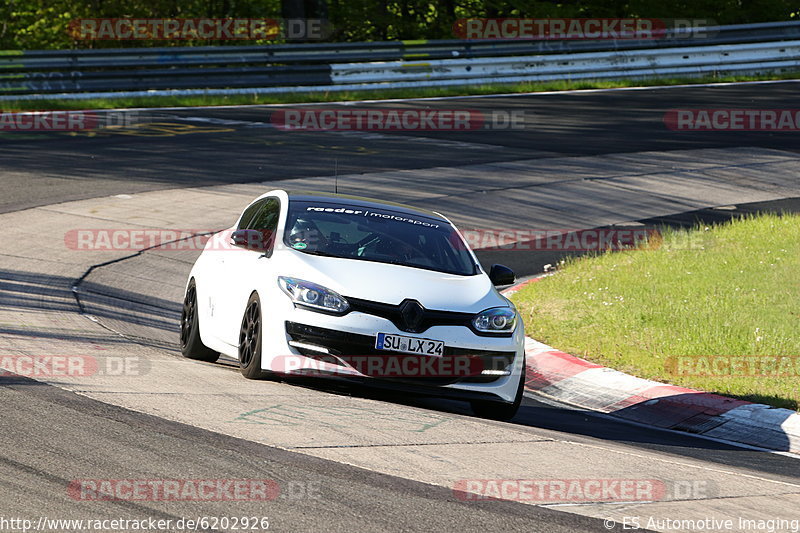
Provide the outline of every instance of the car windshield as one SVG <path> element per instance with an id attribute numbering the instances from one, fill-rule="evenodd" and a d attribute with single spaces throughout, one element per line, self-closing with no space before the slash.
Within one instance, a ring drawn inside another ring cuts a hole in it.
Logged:
<path id="1" fill-rule="evenodd" d="M 318 255 L 395 264 L 466 276 L 477 274 L 478 270 L 462 239 L 450 224 L 440 219 L 407 212 L 348 205 L 343 203 L 292 201 L 289 206 L 289 212 L 284 239 L 285 245 L 302 252 Z"/>

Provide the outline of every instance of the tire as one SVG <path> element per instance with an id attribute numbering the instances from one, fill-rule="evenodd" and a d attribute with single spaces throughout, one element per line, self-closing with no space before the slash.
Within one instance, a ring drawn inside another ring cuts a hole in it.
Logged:
<path id="1" fill-rule="evenodd" d="M 181 320 L 180 343 L 183 356 L 191 359 L 209 362 L 216 362 L 221 354 L 205 346 L 202 342 L 200 335 L 199 317 L 197 310 L 197 298 L 196 285 L 193 278 L 188 285 L 183 304 L 183 309 L 181 315 Z"/>
<path id="2" fill-rule="evenodd" d="M 249 299 L 243 315 L 242 323 L 240 327 L 238 355 L 240 370 L 243 376 L 249 379 L 261 379 L 267 376 L 261 367 L 262 333 L 262 318 L 260 298 L 255 291 Z"/>
<path id="3" fill-rule="evenodd" d="M 501 421 L 508 421 L 514 418 L 520 406 L 523 397 L 525 380 L 525 363 L 523 358 L 522 370 L 514 401 L 510 403 L 500 401 L 484 400 L 474 400 L 470 402 L 474 414 L 479 417 L 484 418 Z"/>

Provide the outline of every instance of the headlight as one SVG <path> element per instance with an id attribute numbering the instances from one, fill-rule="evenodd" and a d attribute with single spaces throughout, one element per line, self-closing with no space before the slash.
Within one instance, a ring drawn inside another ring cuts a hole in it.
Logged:
<path id="1" fill-rule="evenodd" d="M 499 307 L 486 310 L 476 315 L 472 321 L 473 326 L 478 332 L 485 333 L 512 333 L 516 325 L 517 317 L 516 310 L 508 307 Z"/>
<path id="2" fill-rule="evenodd" d="M 349 310 L 349 305 L 345 298 L 333 291 L 317 284 L 298 279 L 280 276 L 277 281 L 280 287 L 292 300 L 297 305 L 315 310 L 339 314 L 343 314 Z"/>

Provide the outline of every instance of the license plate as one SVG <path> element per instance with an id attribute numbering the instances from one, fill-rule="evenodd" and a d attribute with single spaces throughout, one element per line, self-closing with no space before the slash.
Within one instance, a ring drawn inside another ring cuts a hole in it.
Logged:
<path id="1" fill-rule="evenodd" d="M 430 339 L 426 339 L 392 334 L 379 333 L 376 338 L 376 349 L 381 350 L 436 356 L 443 356 L 444 346 L 444 342 Z"/>

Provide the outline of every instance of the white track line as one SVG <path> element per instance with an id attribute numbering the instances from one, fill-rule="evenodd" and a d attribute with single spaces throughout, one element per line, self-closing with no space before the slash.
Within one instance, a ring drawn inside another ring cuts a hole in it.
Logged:
<path id="1" fill-rule="evenodd" d="M 465 99 L 496 98 L 507 98 L 511 97 L 561 95 L 578 95 L 608 92 L 662 90 L 671 89 L 722 87 L 744 85 L 759 85 L 793 83 L 799 83 L 800 79 L 791 79 L 787 80 L 774 80 L 735 82 L 719 82 L 713 83 L 630 87 L 587 89 L 514 93 L 500 93 L 481 95 L 448 96 L 382 99 L 337 101 L 302 103 L 258 104 L 245 104 L 210 106 L 149 107 L 103 109 L 91 110 L 96 112 L 131 111 L 185 110 L 190 109 L 231 109 L 261 107 L 313 106 L 326 105 L 348 105 L 368 103 L 383 103 L 417 101 L 441 101 Z"/>

